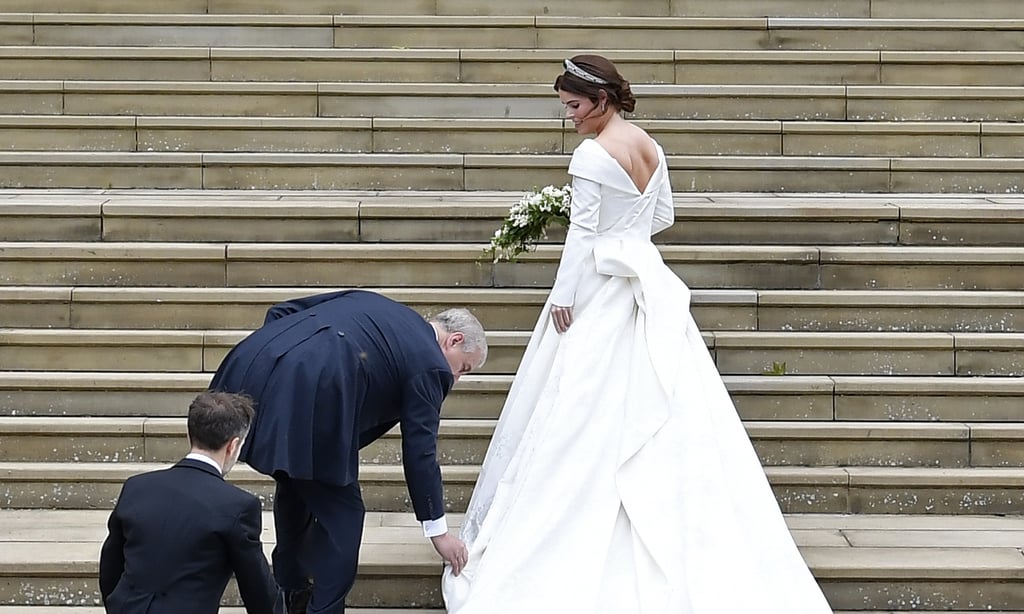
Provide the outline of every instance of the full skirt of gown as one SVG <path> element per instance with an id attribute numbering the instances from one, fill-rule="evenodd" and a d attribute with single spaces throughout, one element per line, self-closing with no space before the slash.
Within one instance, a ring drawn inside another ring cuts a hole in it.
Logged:
<path id="1" fill-rule="evenodd" d="M 832 612 L 794 543 L 758 459 L 689 310 L 689 290 L 664 264 L 652 243 L 639 243 L 596 251 L 598 260 L 577 289 L 573 326 L 563 336 L 556 333 L 545 305 L 505 404 L 464 521 L 462 535 L 470 550 L 469 564 L 458 578 L 445 570 L 443 591 L 449 614 L 717 614 L 745 612 L 763 614 L 822 614 Z"/>

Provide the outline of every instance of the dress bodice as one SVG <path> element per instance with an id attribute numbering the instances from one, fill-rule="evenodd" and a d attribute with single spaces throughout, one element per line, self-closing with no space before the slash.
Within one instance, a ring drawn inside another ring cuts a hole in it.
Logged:
<path id="1" fill-rule="evenodd" d="M 647 240 L 656 230 L 652 227 L 658 206 L 660 198 L 666 191 L 669 195 L 668 206 L 671 207 L 671 192 L 663 150 L 655 143 L 658 155 L 658 165 L 643 191 L 639 190 L 626 170 L 596 140 L 588 139 L 578 146 L 570 163 L 569 172 L 576 180 L 591 181 L 600 185 L 600 198 L 597 231 L 601 235 L 631 236 Z"/>
<path id="2" fill-rule="evenodd" d="M 671 188 L 664 152 L 657 142 L 658 166 L 644 190 L 639 190 L 623 167 L 595 140 L 586 140 L 576 147 L 568 171 L 573 178 L 570 223 L 550 300 L 552 304 L 562 306 L 573 305 L 581 282 L 588 273 L 613 274 L 594 267 L 595 247 L 613 240 L 621 253 L 652 255 L 660 262 L 650 237 L 671 225 L 674 218 Z"/>

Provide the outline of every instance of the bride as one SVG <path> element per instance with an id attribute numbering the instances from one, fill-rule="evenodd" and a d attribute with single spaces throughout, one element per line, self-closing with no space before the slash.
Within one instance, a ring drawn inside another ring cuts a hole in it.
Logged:
<path id="1" fill-rule="evenodd" d="M 689 290 L 665 265 L 650 237 L 673 224 L 672 195 L 664 152 L 654 140 L 620 115 L 636 106 L 628 84 L 608 59 L 584 54 L 567 61 L 554 86 L 579 134 L 597 134 L 577 147 L 568 169 L 573 178 L 571 221 L 553 290 L 529 343 L 491 442 L 462 529 L 470 560 L 458 577 L 446 568 L 442 589 L 449 614 L 715 614 L 738 612 L 766 614 L 819 614 L 832 612 L 795 545 L 753 449 L 689 311 Z"/>

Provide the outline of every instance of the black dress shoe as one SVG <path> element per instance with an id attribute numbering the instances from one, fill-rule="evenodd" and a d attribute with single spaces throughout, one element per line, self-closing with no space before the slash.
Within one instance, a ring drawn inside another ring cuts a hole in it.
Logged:
<path id="1" fill-rule="evenodd" d="M 292 591 L 285 591 L 285 602 L 287 606 L 288 614 L 305 614 L 307 610 L 307 606 L 311 596 L 312 590 L 312 586 Z"/>

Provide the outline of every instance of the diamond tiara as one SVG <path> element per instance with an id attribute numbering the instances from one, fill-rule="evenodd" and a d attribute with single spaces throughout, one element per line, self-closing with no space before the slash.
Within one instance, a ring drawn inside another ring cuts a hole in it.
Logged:
<path id="1" fill-rule="evenodd" d="M 601 85 L 606 85 L 610 82 L 586 71 L 575 64 L 570 59 L 565 59 L 563 63 L 566 72 L 586 81 Z"/>

